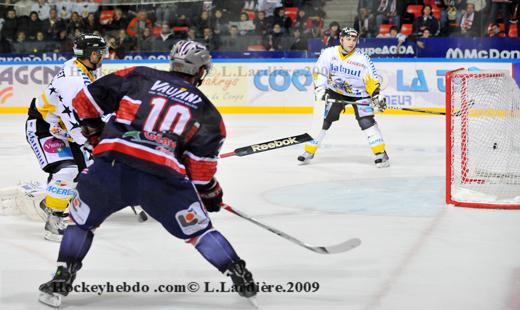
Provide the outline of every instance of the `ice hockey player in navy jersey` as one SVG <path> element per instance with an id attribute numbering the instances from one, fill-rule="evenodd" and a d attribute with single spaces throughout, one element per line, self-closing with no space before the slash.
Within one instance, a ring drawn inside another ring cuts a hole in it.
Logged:
<path id="1" fill-rule="evenodd" d="M 62 297 L 68 294 L 66 287 L 72 284 L 92 243 L 94 231 L 108 216 L 130 205 L 139 205 L 171 234 L 192 244 L 206 260 L 231 279 L 239 294 L 245 297 L 255 296 L 258 288 L 243 261 L 223 235 L 213 227 L 207 212 L 219 211 L 222 200 L 223 192 L 215 176 L 218 154 L 226 135 L 225 127 L 221 116 L 215 107 L 197 87 L 202 83 L 211 66 L 211 57 L 204 45 L 191 41 L 180 41 L 174 45 L 170 54 L 171 72 L 144 67 L 133 67 L 109 74 L 80 91 L 73 101 L 88 145 L 93 146 L 94 164 L 80 175 L 76 193 L 69 205 L 69 212 L 74 222 L 66 227 L 59 251 L 57 271 L 53 279 L 40 286 L 40 301 L 52 306 L 59 306 Z M 116 113 L 105 125 L 99 117 L 108 113 Z"/>

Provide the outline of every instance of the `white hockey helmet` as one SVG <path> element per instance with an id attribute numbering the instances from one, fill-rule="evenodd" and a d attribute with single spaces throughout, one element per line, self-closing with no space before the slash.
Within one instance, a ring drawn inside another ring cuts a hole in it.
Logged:
<path id="1" fill-rule="evenodd" d="M 202 82 L 205 76 L 210 70 L 212 65 L 211 60 L 211 56 L 207 48 L 203 44 L 193 41 L 179 40 L 172 48 L 170 55 L 170 71 L 173 71 L 193 76 L 196 76 L 198 81 Z M 201 66 L 205 69 L 203 76 L 199 76 Z"/>

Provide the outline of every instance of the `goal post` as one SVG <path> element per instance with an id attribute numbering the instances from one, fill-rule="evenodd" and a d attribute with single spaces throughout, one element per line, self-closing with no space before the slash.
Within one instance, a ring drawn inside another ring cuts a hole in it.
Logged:
<path id="1" fill-rule="evenodd" d="M 457 206 L 480 208 L 520 209 L 520 90 L 508 72 L 492 70 L 480 71 L 471 71 L 460 69 L 446 73 L 446 203 Z"/>

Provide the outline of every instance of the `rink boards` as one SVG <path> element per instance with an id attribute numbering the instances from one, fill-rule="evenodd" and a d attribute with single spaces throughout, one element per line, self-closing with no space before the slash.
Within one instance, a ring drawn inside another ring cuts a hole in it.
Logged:
<path id="1" fill-rule="evenodd" d="M 317 71 L 314 67 L 315 59 L 215 59 L 212 72 L 206 79 L 202 89 L 209 99 L 224 113 L 248 114 L 263 113 L 301 114 L 312 113 L 313 97 L 313 83 L 312 74 Z M 513 63 L 509 60 L 416 59 L 373 59 L 382 80 L 382 91 L 389 105 L 394 107 L 421 108 L 443 112 L 445 104 L 445 85 L 444 76 L 447 71 L 462 68 L 505 70 L 519 80 L 520 63 Z M 39 95 L 55 74 L 60 70 L 61 62 L 52 61 L 42 62 L 13 61 L 0 63 L 0 113 L 25 113 L 32 98 Z M 104 75 L 118 70 L 134 66 L 148 66 L 168 71 L 169 65 L 165 60 L 105 61 L 100 75 Z M 398 110 L 386 110 L 386 114 L 411 113 Z"/>

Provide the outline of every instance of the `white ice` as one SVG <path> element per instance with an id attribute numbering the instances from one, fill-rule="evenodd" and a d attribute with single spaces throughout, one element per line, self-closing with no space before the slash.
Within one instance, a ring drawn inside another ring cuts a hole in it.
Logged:
<path id="1" fill-rule="evenodd" d="M 333 244 L 354 237 L 362 239 L 361 247 L 346 253 L 326 256 L 308 251 L 225 211 L 212 215 L 213 223 L 231 242 L 259 283 L 282 284 L 289 282 L 319 282 L 319 291 L 312 293 L 259 293 L 258 298 L 260 309 L 447 310 L 520 310 L 520 210 L 487 210 L 447 207 L 444 202 L 444 136 L 444 117 L 383 115 L 378 117 L 392 165 L 387 169 L 376 169 L 364 136 L 350 114 L 334 125 L 312 164 L 298 167 L 296 158 L 303 149 L 299 146 L 248 156 L 222 159 L 218 173 L 228 204 L 309 243 L 316 244 Z M 228 280 L 201 258 L 191 246 L 169 236 L 154 219 L 140 224 L 128 211 L 113 216 L 97 230 L 92 247 L 77 278 L 76 283 L 96 284 L 141 283 L 153 288 L 160 284 L 186 284 L 190 281 L 215 283 Z M 0 309 L 48 309 L 37 301 L 39 284 L 49 280 L 54 271 L 59 245 L 42 240 L 43 223 L 29 220 L 22 216 L 0 216 Z M 234 293 L 187 293 L 149 293 L 72 293 L 62 302 L 65 309 L 253 309 L 248 303 Z M 309 125 L 310 115 L 225 115 L 228 131 L 224 152 L 246 145 L 304 132 Z M 0 115 L 0 187 L 11 186 L 19 182 L 44 178 L 23 136 L 24 116 Z"/>

